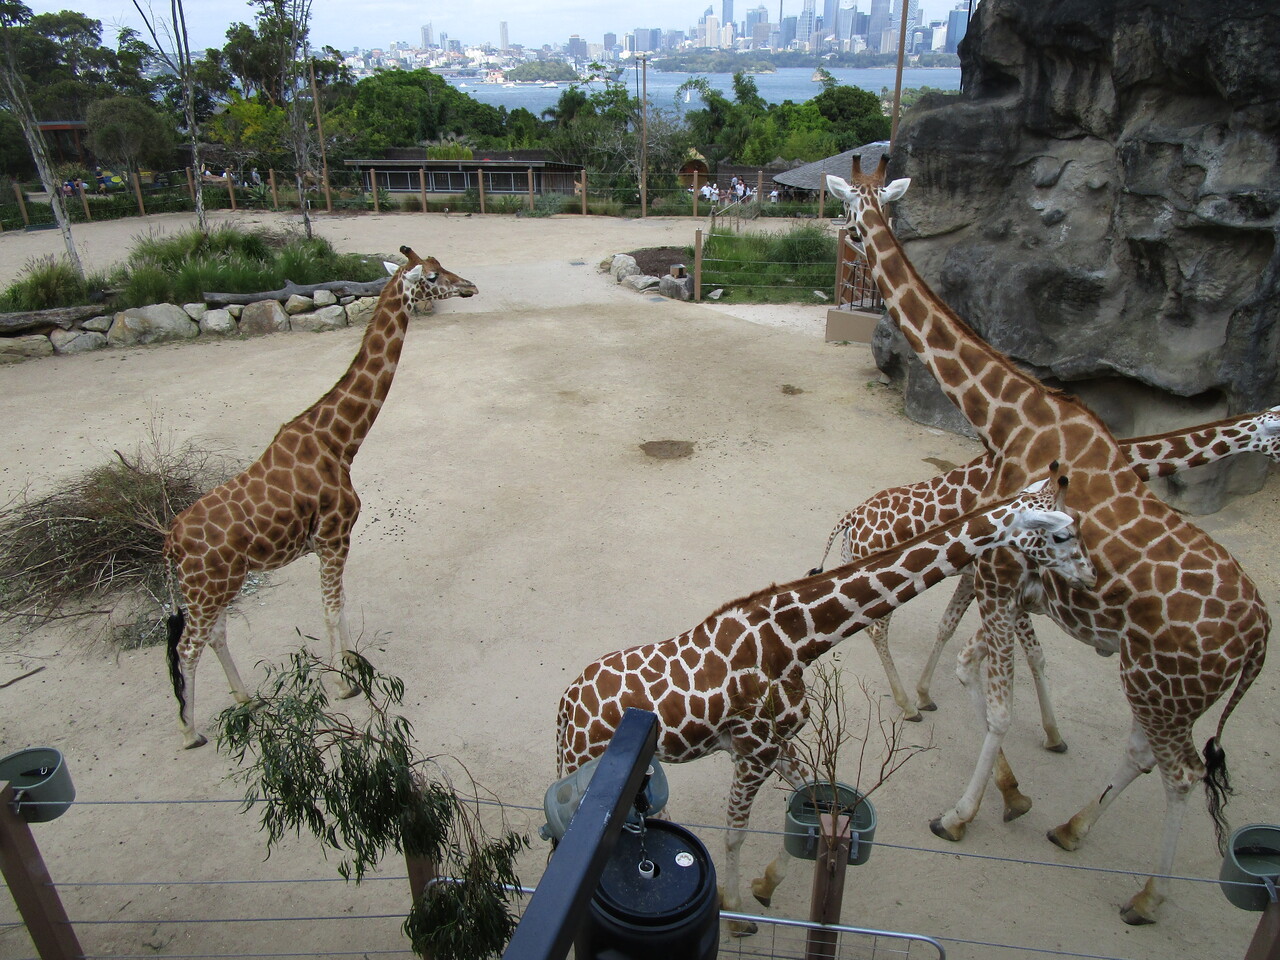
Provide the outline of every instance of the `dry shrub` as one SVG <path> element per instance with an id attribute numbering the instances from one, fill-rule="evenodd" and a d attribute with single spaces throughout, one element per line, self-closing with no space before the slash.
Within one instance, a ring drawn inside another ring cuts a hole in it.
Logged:
<path id="1" fill-rule="evenodd" d="M 94 636 L 109 637 L 129 648 L 163 640 L 165 616 L 174 608 L 175 588 L 162 552 L 165 535 L 175 515 L 238 470 L 226 457 L 185 442 L 176 446 L 160 441 L 153 429 L 152 438 L 129 456 L 116 452 L 115 458 L 70 480 L 57 491 L 37 498 L 22 494 L 0 510 L 0 620 L 28 630 L 62 619 L 97 618 L 100 625 Z"/>

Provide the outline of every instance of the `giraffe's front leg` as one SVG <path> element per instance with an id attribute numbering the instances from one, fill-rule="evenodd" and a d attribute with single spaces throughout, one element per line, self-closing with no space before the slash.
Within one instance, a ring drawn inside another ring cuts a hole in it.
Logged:
<path id="1" fill-rule="evenodd" d="M 936 703 L 932 700 L 930 691 L 932 679 L 943 650 L 953 636 L 975 595 L 973 566 L 971 565 L 961 570 L 956 588 L 940 621 L 934 646 L 917 682 L 917 702 L 920 710 L 932 711 L 937 709 Z"/>
<path id="2" fill-rule="evenodd" d="M 343 577 L 349 540 L 343 537 L 339 542 L 317 549 L 321 566 L 320 572 L 326 631 L 330 645 L 330 664 L 341 671 L 337 687 L 338 697 L 345 699 L 355 696 L 359 691 L 359 687 L 353 684 L 346 673 L 348 653 L 351 649 L 349 623 L 346 616 Z"/>
<path id="3" fill-rule="evenodd" d="M 903 712 L 905 721 L 919 722 L 923 719 L 918 709 L 909 699 L 903 686 L 888 646 L 888 635 L 891 615 L 868 624 L 865 631 L 872 642 L 882 665 L 891 688 L 893 698 Z"/>
<path id="4" fill-rule="evenodd" d="M 971 642 L 962 653 L 957 669 L 960 680 L 971 692 L 985 731 L 984 741 L 972 776 L 962 796 L 955 806 L 930 824 L 931 831 L 939 837 L 954 841 L 962 839 L 970 822 L 976 817 L 986 786 L 992 775 L 1010 722 L 1010 678 L 1012 660 L 1009 636 L 1002 642 L 994 644 L 984 625 L 979 638 Z M 985 650 L 985 658 L 977 656 Z"/>
<path id="5" fill-rule="evenodd" d="M 226 642 L 226 631 L 227 613 L 224 609 L 214 624 L 209 641 L 209 645 L 218 657 L 230 686 L 232 694 L 237 703 L 244 704 L 250 703 L 252 699 L 239 674 Z"/>
<path id="6" fill-rule="evenodd" d="M 1043 649 L 1036 636 L 1028 615 L 1024 613 L 1019 616 L 1016 626 L 1018 638 L 1023 648 L 1034 684 L 1041 715 L 1042 728 L 1045 734 L 1045 750 L 1056 753 L 1067 753 L 1068 746 L 1061 734 L 1053 708 L 1046 673 L 1046 660 Z"/>
<path id="7" fill-rule="evenodd" d="M 726 835 L 726 854 L 719 892 L 721 909 L 731 912 L 741 912 L 740 871 L 740 852 L 749 818 L 751 804 L 758 791 L 772 771 L 772 764 L 766 764 L 755 756 L 739 756 L 735 762 L 734 773 L 730 794 L 728 813 L 728 829 Z M 729 925 L 730 935 L 736 937 L 748 936 L 757 932 L 757 925 L 749 921 L 730 920 Z M 741 745 L 735 744 L 737 750 Z"/>
<path id="8" fill-rule="evenodd" d="M 752 891 L 755 899 L 765 906 L 770 906 L 773 893 L 787 875 L 792 857 L 783 845 L 779 850 L 773 861 L 767 866 L 763 876 L 752 880 Z M 806 772 L 794 754 L 794 748 L 790 742 L 785 742 L 782 746 L 781 756 L 776 770 L 793 789 L 800 788 L 806 779 Z"/>

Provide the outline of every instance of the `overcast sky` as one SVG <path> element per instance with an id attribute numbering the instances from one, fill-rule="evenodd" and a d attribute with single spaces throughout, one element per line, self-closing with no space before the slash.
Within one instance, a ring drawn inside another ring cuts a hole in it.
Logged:
<path id="1" fill-rule="evenodd" d="M 311 40 L 315 46 L 331 45 L 340 49 L 386 47 L 396 41 L 419 42 L 421 25 L 432 23 L 438 43 L 440 32 L 466 43 L 499 43 L 499 21 L 507 21 L 509 41 L 531 47 L 564 42 L 575 33 L 592 43 L 600 43 L 606 30 L 620 36 L 637 28 L 689 29 L 710 4 L 720 16 L 722 0 L 652 0 L 636 7 L 644 12 L 615 14 L 620 5 L 590 0 L 469 0 L 446 2 L 431 0 L 313 0 Z M 192 48 L 222 47 L 226 28 L 233 21 L 252 22 L 253 10 L 248 3 L 188 0 L 185 10 Z M 130 0 L 24 0 L 35 13 L 72 9 L 102 22 L 104 43 L 111 44 L 118 25 L 141 29 L 141 21 Z M 921 0 L 925 20 L 942 19 L 955 5 L 954 0 Z M 759 5 L 761 0 L 735 0 L 735 21 L 745 20 L 745 11 Z M 783 16 L 799 14 L 804 0 L 782 0 Z M 159 16 L 168 17 L 169 2 L 156 0 L 153 6 Z M 777 20 L 777 0 L 764 0 L 773 22 Z M 871 0 L 859 0 L 858 9 L 869 10 Z M 150 0 L 139 0 L 147 10 Z M 820 15 L 823 0 L 817 0 Z"/>

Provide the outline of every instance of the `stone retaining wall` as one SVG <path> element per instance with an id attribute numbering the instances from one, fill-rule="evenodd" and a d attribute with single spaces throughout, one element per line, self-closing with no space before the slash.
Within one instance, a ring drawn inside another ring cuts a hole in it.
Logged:
<path id="1" fill-rule="evenodd" d="M 30 334 L 0 338 L 0 364 L 48 356 L 82 353 L 112 347 L 124 347 L 201 337 L 256 336 L 293 330 L 320 331 L 365 324 L 376 306 L 377 297 L 338 297 L 326 290 L 320 290 L 312 297 L 292 296 L 283 305 L 275 299 L 211 310 L 205 303 L 174 304 L 162 303 L 89 318 L 66 329 L 56 328 L 47 334 Z"/>

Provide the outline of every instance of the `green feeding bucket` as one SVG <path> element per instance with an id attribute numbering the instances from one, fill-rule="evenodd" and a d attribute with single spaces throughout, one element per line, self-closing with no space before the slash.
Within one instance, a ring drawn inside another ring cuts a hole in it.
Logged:
<path id="1" fill-rule="evenodd" d="M 1240 827 L 1232 833 L 1220 872 L 1220 885 L 1226 898 L 1234 905 L 1243 910 L 1261 912 L 1276 898 L 1276 887 L 1280 882 L 1280 825 L 1255 824 Z"/>
<path id="2" fill-rule="evenodd" d="M 75 797 L 75 789 L 62 755 L 58 750 L 46 747 L 33 747 L 10 754 L 0 760 L 0 781 L 8 781 L 17 795 L 17 814 L 30 823 L 51 821 L 62 815 L 70 806 Z"/>
<path id="3" fill-rule="evenodd" d="M 800 859 L 816 860 L 820 830 L 819 816 L 826 813 L 850 816 L 852 843 L 847 864 L 858 865 L 866 863 L 870 856 L 877 822 L 876 812 L 871 802 L 856 788 L 842 783 L 835 784 L 821 782 L 805 784 L 791 793 L 786 807 L 784 845 L 787 852 Z"/>

